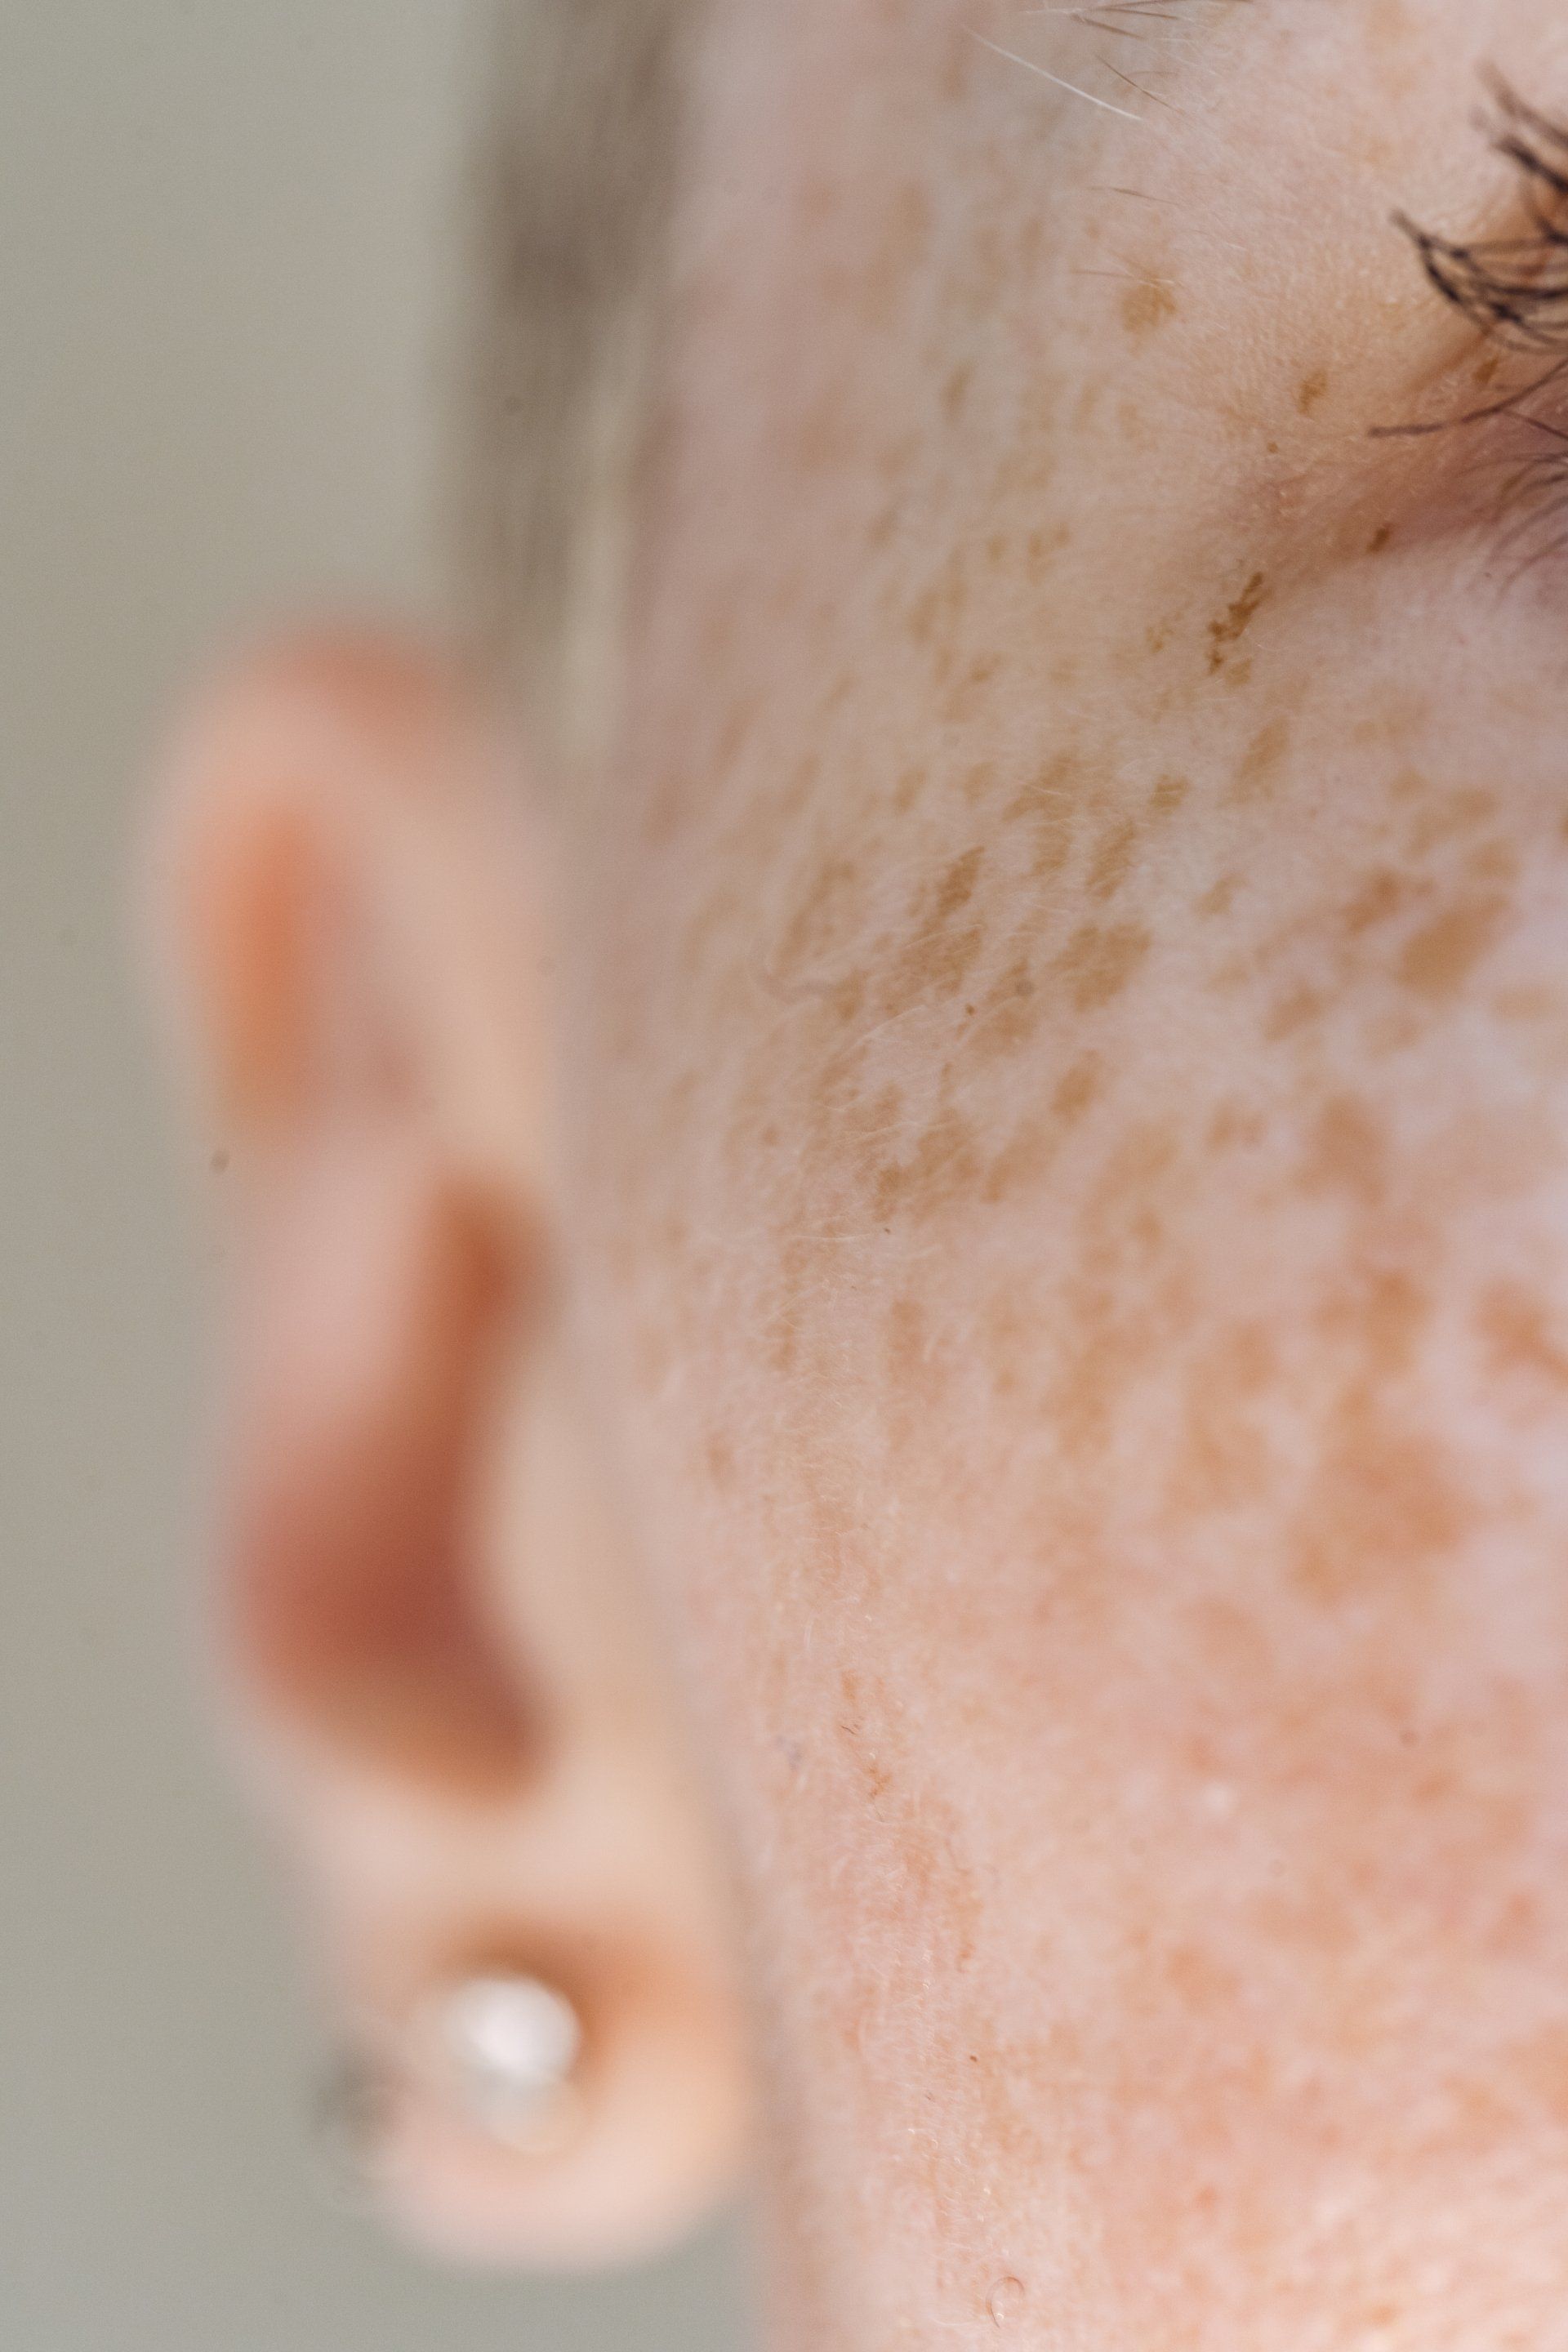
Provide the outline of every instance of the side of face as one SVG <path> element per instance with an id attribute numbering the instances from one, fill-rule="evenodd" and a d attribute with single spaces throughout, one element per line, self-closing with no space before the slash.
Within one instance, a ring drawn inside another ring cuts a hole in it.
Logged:
<path id="1" fill-rule="evenodd" d="M 1568 38 L 1540 0 L 1121 5 L 1082 17 L 928 0 L 719 0 L 700 51 L 670 366 L 619 758 L 517 832 L 470 724 L 417 666 L 328 649 L 243 680 L 199 733 L 157 865 L 256 1291 L 237 1314 L 223 1655 L 268 1803 L 305 1843 L 339 1997 L 398 2051 L 430 1983 L 508 1955 L 578 1989 L 602 2067 L 573 2163 L 520 2169 L 416 2102 L 399 2142 L 404 2210 L 446 2242 L 550 2256 L 647 2244 L 729 2178 L 742 2106 L 728 1926 L 626 1566 L 666 1628 L 728 1864 L 764 2084 L 781 2342 L 866 2352 L 959 2341 L 1283 2352 L 1550 2352 L 1563 2337 L 1568 2108 L 1563 1412 L 1568 1383 L 1568 845 L 1554 390 L 1438 299 L 1393 217 L 1519 237 L 1522 183 L 1472 125 L 1483 64 L 1568 111 Z"/>
<path id="2" fill-rule="evenodd" d="M 730 9 L 714 44 L 674 419 L 624 771 L 576 838 L 570 1106 L 588 1348 L 626 1443 L 723 1775 L 779 2084 L 778 2174 L 807 2342 L 849 2309 L 855 2345 L 985 2338 L 999 2281 L 1071 2343 L 1439 2346 L 1555 2342 L 1568 2260 L 1559 2220 L 1568 2153 L 1563 1403 L 1568 1391 L 1563 575 L 1548 500 L 1521 537 L 1508 485 L 1557 444 L 1521 419 L 1382 440 L 1373 427 L 1456 419 L 1508 394 L 1519 370 L 1435 297 L 1393 212 L 1466 233 L 1519 194 L 1471 121 L 1489 60 L 1528 93 L 1568 89 L 1563 30 L 1539 5 L 1328 12 L 1207 7 L 1092 27 L 936 5 Z M 1139 117 L 1105 111 L 995 54 L 976 31 Z"/>

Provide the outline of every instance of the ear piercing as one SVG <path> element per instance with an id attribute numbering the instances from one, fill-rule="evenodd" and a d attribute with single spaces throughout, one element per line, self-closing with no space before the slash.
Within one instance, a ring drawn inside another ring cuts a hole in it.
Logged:
<path id="1" fill-rule="evenodd" d="M 542 2155 L 555 2151 L 569 2138 L 579 2118 L 580 2100 L 574 2079 L 583 2052 L 584 2033 L 577 2010 L 559 1990 L 531 1975 L 491 1970 L 463 1980 L 435 1997 L 426 2011 L 426 2046 L 451 2100 L 467 2122 L 489 2139 L 521 2154 Z"/>
<path id="2" fill-rule="evenodd" d="M 528 1974 L 491 1970 L 463 1979 L 434 1993 L 421 2007 L 396 2049 L 363 2045 L 350 2049 L 330 2070 L 317 2103 L 315 2138 L 317 2169 L 329 2201 L 357 2211 L 374 2208 L 386 2187 L 399 2111 L 411 2092 L 440 2105 L 477 2136 L 514 2155 L 547 2158 L 567 2146 L 582 2120 L 582 2100 L 576 2078 L 585 2040 L 577 2009 L 559 1990 Z"/>

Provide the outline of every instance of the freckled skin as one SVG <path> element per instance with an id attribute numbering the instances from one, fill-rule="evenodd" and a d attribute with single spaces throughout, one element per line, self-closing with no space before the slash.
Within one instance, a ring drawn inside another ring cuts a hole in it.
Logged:
<path id="1" fill-rule="evenodd" d="M 995 2282 L 1023 2282 L 1018 2342 L 1079 2352 L 1568 2352 L 1568 855 L 1562 570 L 1499 593 L 1452 443 L 1369 440 L 1478 359 L 1426 297 L 1389 212 L 1467 221 L 1477 199 L 1470 64 L 1490 55 L 1568 93 L 1568 46 L 1538 0 L 1228 14 L 1199 55 L 1171 49 L 1161 137 L 1073 106 L 984 50 L 956 6 L 728 3 L 716 20 L 621 770 L 569 844 L 576 899 L 567 1131 L 585 1256 L 607 1270 L 580 1302 L 583 1345 L 648 1509 L 650 1563 L 684 1638 L 762 1963 L 764 2061 L 778 2086 L 773 2219 L 794 2313 L 778 2341 L 833 2352 L 991 2343 Z M 1156 317 L 1128 273 L 1180 291 Z"/>

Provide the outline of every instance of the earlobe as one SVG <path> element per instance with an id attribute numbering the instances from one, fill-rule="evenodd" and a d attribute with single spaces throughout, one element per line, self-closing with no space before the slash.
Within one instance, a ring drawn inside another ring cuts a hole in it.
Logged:
<path id="1" fill-rule="evenodd" d="M 210 706 L 186 743 L 156 850 L 161 959 L 225 1153 L 235 1283 L 217 1615 L 226 1678 L 265 1799 L 302 1848 L 323 1904 L 326 1960 L 350 2033 L 397 2094 L 383 2116 L 386 2199 L 414 2230 L 454 2251 L 549 2263 L 616 2258 L 678 2231 L 730 2183 L 739 2147 L 745 2084 L 718 1883 L 656 1675 L 631 1609 L 556 1317 L 542 1008 L 529 992 L 546 953 L 526 887 L 508 894 L 475 723 L 431 665 L 337 646 L 262 665 Z M 475 1984 L 491 1987 L 490 2025 L 563 2004 L 580 2035 L 538 2143 L 490 2127 L 500 2110 L 447 2028 L 476 2014 Z"/>

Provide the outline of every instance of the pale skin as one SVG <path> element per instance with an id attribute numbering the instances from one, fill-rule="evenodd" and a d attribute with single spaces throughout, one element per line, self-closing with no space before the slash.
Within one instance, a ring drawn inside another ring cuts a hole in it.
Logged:
<path id="1" fill-rule="evenodd" d="M 332 1994 L 395 2046 L 432 1980 L 492 1948 L 580 1987 L 596 2051 L 580 2142 L 550 2166 L 503 2160 L 411 2091 L 389 2191 L 406 2221 L 447 2245 L 539 2260 L 620 2254 L 673 2231 L 730 2181 L 755 2102 L 776 2345 L 842 2352 L 1009 2342 L 1075 2352 L 1568 2352 L 1568 571 L 1500 551 L 1495 429 L 1379 440 L 1373 426 L 1464 414 L 1500 380 L 1485 346 L 1426 287 L 1393 210 L 1465 234 L 1510 222 L 1510 180 L 1472 125 L 1483 63 L 1568 112 L 1568 31 L 1544 0 L 1236 0 L 1128 39 L 943 0 L 722 0 L 703 46 L 663 464 L 640 560 L 623 727 L 601 772 L 563 782 L 419 656 L 338 640 L 264 659 L 210 698 L 184 739 L 152 858 L 154 909 L 241 1256 L 221 1654 L 260 1786 L 305 1851 Z M 1116 113 L 986 49 L 977 30 L 1125 109 Z"/>

